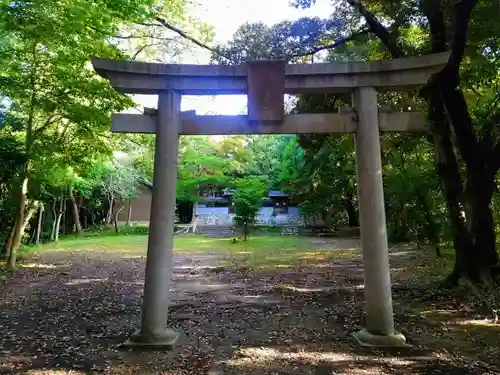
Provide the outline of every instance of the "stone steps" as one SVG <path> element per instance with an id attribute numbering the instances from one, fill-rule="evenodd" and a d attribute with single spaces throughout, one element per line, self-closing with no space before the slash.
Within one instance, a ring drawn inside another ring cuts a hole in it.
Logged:
<path id="1" fill-rule="evenodd" d="M 198 234 L 199 234 L 210 237 L 232 237 L 235 235 L 234 228 L 232 227 L 209 226 L 204 226 L 202 227 L 197 227 L 196 232 Z"/>

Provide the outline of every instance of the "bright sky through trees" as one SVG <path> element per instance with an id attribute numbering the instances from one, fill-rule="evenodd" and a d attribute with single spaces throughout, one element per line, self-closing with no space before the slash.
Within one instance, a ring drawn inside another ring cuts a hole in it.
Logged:
<path id="1" fill-rule="evenodd" d="M 209 24 L 214 25 L 216 33 L 214 43 L 224 43 L 231 39 L 233 34 L 239 26 L 247 22 L 263 22 L 270 25 L 286 20 L 293 20 L 302 17 L 324 17 L 331 12 L 331 0 L 318 0 L 314 6 L 308 9 L 296 9 L 288 5 L 290 0 L 254 0 L 246 2 L 238 0 L 200 0 L 201 5 L 192 10 L 192 15 Z M 246 113 L 246 95 L 222 95 L 215 97 L 203 97 L 195 96 L 182 98 L 182 111 L 196 109 L 197 114 L 220 114 L 233 115 Z M 196 52 L 192 60 L 187 60 L 183 63 L 207 64 L 210 56 L 209 52 L 195 46 L 193 48 Z M 156 107 L 157 100 L 155 96 L 136 95 L 136 101 L 145 106 Z"/>

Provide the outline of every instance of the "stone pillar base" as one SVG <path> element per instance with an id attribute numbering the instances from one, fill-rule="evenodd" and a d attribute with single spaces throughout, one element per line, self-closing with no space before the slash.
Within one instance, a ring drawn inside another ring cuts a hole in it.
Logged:
<path id="1" fill-rule="evenodd" d="M 375 335 L 370 333 L 367 329 L 364 328 L 352 334 L 358 345 L 365 347 L 411 347 L 411 345 L 406 342 L 406 338 L 400 333 L 395 333 L 392 335 Z"/>
<path id="2" fill-rule="evenodd" d="M 161 349 L 171 349 L 179 337 L 179 333 L 169 329 L 166 329 L 164 333 L 160 335 L 154 335 L 144 334 L 139 331 L 132 334 L 126 342 L 121 345 L 125 348 L 136 349 L 142 348 Z"/>

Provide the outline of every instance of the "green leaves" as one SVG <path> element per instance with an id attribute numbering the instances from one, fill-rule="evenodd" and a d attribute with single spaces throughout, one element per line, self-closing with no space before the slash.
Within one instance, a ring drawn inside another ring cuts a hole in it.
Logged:
<path id="1" fill-rule="evenodd" d="M 267 187 L 263 179 L 258 177 L 252 177 L 254 178 L 238 179 L 233 182 L 235 188 L 235 192 L 233 198 L 233 204 L 236 224 L 245 227 L 245 238 L 246 236 L 246 228 L 254 222 L 256 214 L 261 206 L 264 195 L 267 190 Z"/>
<path id="2" fill-rule="evenodd" d="M 180 155 L 178 173 L 177 196 L 180 200 L 196 201 L 202 196 L 209 195 L 217 189 L 226 187 L 231 178 L 231 173 L 233 169 L 233 163 L 232 159 L 224 155 L 217 155 L 217 144 L 207 137 L 181 137 Z"/>

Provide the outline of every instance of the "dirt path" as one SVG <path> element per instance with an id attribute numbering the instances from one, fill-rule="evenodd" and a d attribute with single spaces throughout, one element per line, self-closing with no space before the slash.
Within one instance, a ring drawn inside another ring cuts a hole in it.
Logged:
<path id="1" fill-rule="evenodd" d="M 145 257 L 121 257 L 82 252 L 71 254 L 59 252 L 42 254 L 34 263 L 34 267 L 21 270 L 0 291 L 0 374 L 52 375 L 113 374 L 351 374 L 496 374 L 494 368 L 459 353 L 428 347 L 421 338 L 429 334 L 401 312 L 396 312 L 396 319 L 401 322 L 399 328 L 409 336 L 415 348 L 398 351 L 379 352 L 355 347 L 348 334 L 359 327 L 363 302 L 361 259 L 357 258 L 291 268 L 253 270 L 218 266 L 225 259 L 219 254 L 204 254 L 175 257 L 172 288 L 172 305 L 169 312 L 170 326 L 182 333 L 178 344 L 172 352 L 133 352 L 119 349 L 119 345 L 139 326 Z M 404 268 L 415 254 L 402 251 L 392 253 L 393 277 L 404 281 Z M 327 251 L 356 245 L 335 240 L 328 243 Z M 403 303 L 396 292 L 395 302 L 397 306 Z"/>

